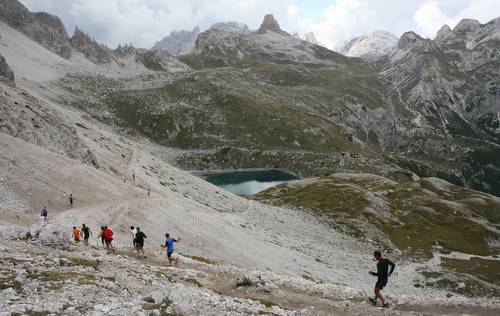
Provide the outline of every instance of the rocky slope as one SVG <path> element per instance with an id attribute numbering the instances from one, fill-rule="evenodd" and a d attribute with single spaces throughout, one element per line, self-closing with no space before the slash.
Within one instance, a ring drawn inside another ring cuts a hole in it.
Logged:
<path id="1" fill-rule="evenodd" d="M 65 28 L 61 21 L 58 17 L 42 12 L 32 13 L 17 0 L 5 0 L 0 3 L 0 20 L 5 22 L 14 28 L 20 31 L 46 48 L 54 52 L 60 56 L 67 59 L 71 57 L 71 44 Z"/>
<path id="2" fill-rule="evenodd" d="M 396 36 L 389 32 L 381 31 L 375 31 L 375 32 L 356 37 L 346 41 L 338 43 L 335 47 L 335 51 L 347 56 L 354 57 L 358 57 L 370 61 L 375 61 L 391 54 L 397 46 L 398 40 Z"/>

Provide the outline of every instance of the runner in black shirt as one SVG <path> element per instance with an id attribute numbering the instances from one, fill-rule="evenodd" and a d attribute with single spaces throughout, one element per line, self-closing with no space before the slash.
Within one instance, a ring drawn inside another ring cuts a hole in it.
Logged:
<path id="1" fill-rule="evenodd" d="M 89 227 L 84 224 L 82 226 L 82 230 L 84 237 L 84 241 L 85 245 L 89 246 L 89 239 L 92 234 L 91 229 L 90 231 Z"/>
<path id="2" fill-rule="evenodd" d="M 377 298 L 381 300 L 383 307 L 388 307 L 389 305 L 385 300 L 383 296 L 380 292 L 387 284 L 389 275 L 390 277 L 395 269 L 395 264 L 388 259 L 384 258 L 383 259 L 380 251 L 374 251 L 374 257 L 377 262 L 378 260 L 377 267 L 377 272 L 369 271 L 370 274 L 378 277 L 374 290 L 375 297 L 369 299 L 371 303 L 375 306 L 377 303 Z M 389 271 L 389 266 L 391 267 Z"/>
<path id="3" fill-rule="evenodd" d="M 139 227 L 136 227 L 136 231 L 134 242 L 137 250 L 138 256 L 139 257 L 143 256 L 141 257 L 145 258 L 144 253 L 143 246 L 144 248 L 144 239 L 148 237 L 141 231 Z"/>

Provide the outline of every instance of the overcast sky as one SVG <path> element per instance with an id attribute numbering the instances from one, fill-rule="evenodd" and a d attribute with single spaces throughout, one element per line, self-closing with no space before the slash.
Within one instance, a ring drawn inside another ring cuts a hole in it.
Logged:
<path id="1" fill-rule="evenodd" d="M 203 29 L 218 21 L 238 21 L 248 24 L 251 29 L 257 29 L 266 13 L 273 13 L 284 30 L 302 33 L 312 30 L 320 42 L 331 48 L 339 41 L 349 39 L 358 35 L 376 30 L 387 30 L 399 36 L 406 31 L 412 30 L 425 37 L 433 38 L 437 30 L 445 23 L 453 27 L 464 17 L 476 19 L 483 23 L 500 16 L 500 0 L 21 0 L 31 11 L 44 11 L 60 16 L 71 35 L 76 25 L 99 41 L 113 47 L 121 43 L 132 43 L 137 47 L 149 48 L 155 43 L 173 30 L 190 29 L 199 26 Z"/>

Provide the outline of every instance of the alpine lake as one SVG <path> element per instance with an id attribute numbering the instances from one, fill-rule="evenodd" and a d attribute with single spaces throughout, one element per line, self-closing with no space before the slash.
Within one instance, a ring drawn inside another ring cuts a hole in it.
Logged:
<path id="1" fill-rule="evenodd" d="M 273 169 L 269 169 L 265 170 L 249 170 L 227 171 L 219 171 L 202 173 L 200 176 L 207 181 L 225 190 L 238 195 L 252 195 L 260 192 L 272 187 L 288 181 L 299 179 L 298 177 L 294 175 L 281 170 Z"/>

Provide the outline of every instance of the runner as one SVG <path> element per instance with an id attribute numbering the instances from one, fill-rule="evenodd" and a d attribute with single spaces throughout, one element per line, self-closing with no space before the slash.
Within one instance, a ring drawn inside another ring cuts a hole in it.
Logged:
<path id="1" fill-rule="evenodd" d="M 73 196 L 71 192 L 68 199 L 69 199 L 70 206 L 73 207 Z"/>
<path id="2" fill-rule="evenodd" d="M 146 258 L 144 254 L 144 249 L 143 251 L 144 243 L 144 239 L 148 237 L 141 231 L 139 227 L 136 228 L 137 234 L 136 232 L 134 242 L 137 250 L 138 256 L 139 257 L 141 257 Z"/>
<path id="3" fill-rule="evenodd" d="M 45 208 L 44 206 L 41 212 L 41 217 L 43 221 L 43 222 L 47 222 L 48 212 L 46 205 Z"/>
<path id="4" fill-rule="evenodd" d="M 385 298 L 383 296 L 380 291 L 386 286 L 388 281 L 388 277 L 391 276 L 395 268 L 395 264 L 391 261 L 389 259 L 383 258 L 380 251 L 374 251 L 374 260 L 378 261 L 377 266 L 377 272 L 369 271 L 369 274 L 373 275 L 378 277 L 374 290 L 375 298 L 369 298 L 369 300 L 375 307 L 377 303 L 377 299 L 380 299 L 384 308 L 389 307 L 389 304 L 385 302 Z M 389 272 L 389 265 L 391 268 Z"/>
<path id="5" fill-rule="evenodd" d="M 82 230 L 84 237 L 84 242 L 86 246 L 89 246 L 89 239 L 92 234 L 90 228 L 83 224 L 82 226 Z"/>
<path id="6" fill-rule="evenodd" d="M 161 245 L 164 249 L 166 246 L 167 250 L 167 255 L 169 262 L 170 266 L 171 265 L 173 261 L 176 265 L 178 262 L 178 258 L 177 256 L 173 256 L 174 250 L 174 242 L 179 242 L 180 240 L 180 238 L 176 239 L 172 238 L 171 239 L 169 233 L 166 233 L 165 238 L 166 236 L 166 240 L 165 245 Z"/>
<path id="7" fill-rule="evenodd" d="M 135 238 L 137 231 L 138 230 L 133 227 L 135 226 L 130 226 L 130 231 L 132 238 L 133 249 L 136 249 Z"/>
<path id="8" fill-rule="evenodd" d="M 76 242 L 80 242 L 80 231 L 75 225 L 73 228 L 72 236 L 74 241 Z"/>
<path id="9" fill-rule="evenodd" d="M 115 249 L 112 245 L 113 237 L 113 233 L 111 229 L 107 226 L 105 226 L 103 236 L 104 234 L 104 239 L 106 247 L 107 250 L 111 250 L 114 251 Z"/>
<path id="10" fill-rule="evenodd" d="M 97 238 L 98 240 L 100 237 L 102 244 L 102 246 L 105 247 L 105 240 L 104 235 L 105 227 L 103 226 L 102 225 L 98 233 Z"/>

